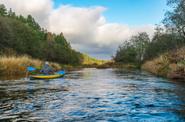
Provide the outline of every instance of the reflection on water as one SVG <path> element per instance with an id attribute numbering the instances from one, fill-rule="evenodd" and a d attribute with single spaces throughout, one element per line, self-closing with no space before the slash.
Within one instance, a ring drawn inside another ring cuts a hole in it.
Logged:
<path id="1" fill-rule="evenodd" d="M 159 78 L 147 73 L 138 71 L 130 71 L 114 69 L 108 69 L 104 70 L 96 69 L 82 69 L 84 70 L 69 72 L 64 78 L 46 81 L 42 80 L 32 80 L 0 81 L 0 120 L 15 121 L 55 121 L 53 122 L 62 121 L 93 121 L 111 121 L 151 121 L 155 122 L 172 121 L 185 121 L 185 84 L 183 83 L 167 81 L 166 79 Z"/>

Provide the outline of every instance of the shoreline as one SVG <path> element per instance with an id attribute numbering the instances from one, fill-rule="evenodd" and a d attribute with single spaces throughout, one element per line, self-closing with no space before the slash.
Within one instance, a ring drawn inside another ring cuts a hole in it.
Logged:
<path id="1" fill-rule="evenodd" d="M 180 49 L 163 54 L 158 57 L 153 59 L 154 60 L 146 61 L 142 66 L 142 70 L 144 70 L 152 73 L 158 76 L 160 76 L 173 80 L 181 81 L 185 81 L 185 48 L 182 48 Z"/>
<path id="2" fill-rule="evenodd" d="M 153 60 L 145 62 L 141 67 L 138 66 L 134 64 L 126 64 L 116 63 L 112 61 L 100 65 L 96 64 L 89 64 L 73 65 L 57 64 L 59 63 L 50 62 L 50 64 L 54 69 L 55 71 L 63 69 L 63 70 L 70 71 L 80 70 L 84 68 L 94 68 L 101 69 L 114 68 L 129 69 L 127 70 L 141 69 L 141 70 L 149 72 L 157 76 L 163 77 L 171 80 L 184 81 L 185 79 L 185 74 L 182 74 L 185 72 L 182 72 L 182 66 L 180 71 L 178 65 L 178 63 L 174 64 L 175 63 L 170 63 L 169 59 L 170 55 L 169 53 L 167 54 L 165 54 Z M 31 66 L 35 67 L 39 69 L 42 65 L 43 61 L 26 56 L 12 56 L 8 57 L 4 56 L 1 56 L 0 59 L 0 79 L 8 79 L 12 80 L 20 78 L 24 78 L 26 75 L 26 68 L 27 66 Z M 182 50 L 175 52 L 182 52 Z M 183 65 L 184 70 L 185 69 L 185 65 Z"/>

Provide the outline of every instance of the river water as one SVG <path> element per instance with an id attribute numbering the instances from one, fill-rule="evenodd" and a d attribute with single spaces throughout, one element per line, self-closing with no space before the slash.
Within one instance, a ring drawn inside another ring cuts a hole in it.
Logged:
<path id="1" fill-rule="evenodd" d="M 69 122 L 107 122 L 146 122 L 181 122 L 185 121 L 185 83 L 169 81 L 162 78 L 156 77 L 148 73 L 139 71 L 133 71 L 113 69 L 82 69 L 84 70 L 70 72 L 63 78 L 52 80 L 26 80 L 4 81 L 0 81 L 0 121 L 12 121 L 16 122 L 23 121 L 34 121 Z"/>

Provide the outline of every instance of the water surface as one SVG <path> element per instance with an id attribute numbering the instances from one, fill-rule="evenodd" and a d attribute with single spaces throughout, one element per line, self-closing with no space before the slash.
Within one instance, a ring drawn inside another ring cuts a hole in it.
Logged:
<path id="1" fill-rule="evenodd" d="M 139 71 L 133 71 L 113 69 L 82 69 L 84 70 L 70 72 L 63 78 L 52 80 L 26 80 L 4 81 L 0 81 L 0 121 L 46 121 L 57 122 L 62 121 L 71 122 L 75 121 L 84 122 L 116 122 L 129 121 L 133 122 L 137 121 L 146 122 L 164 122 L 168 121 L 173 122 L 181 122 L 185 121 L 185 83 L 181 82 L 174 82 L 166 80 L 165 79 L 156 77 L 148 73 Z"/>

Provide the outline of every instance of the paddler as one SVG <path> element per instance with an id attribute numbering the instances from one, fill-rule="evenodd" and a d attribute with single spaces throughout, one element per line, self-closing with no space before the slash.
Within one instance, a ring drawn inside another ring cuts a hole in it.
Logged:
<path id="1" fill-rule="evenodd" d="M 53 68 L 48 64 L 50 63 L 46 61 L 42 67 L 40 71 L 42 73 L 46 75 L 53 74 L 54 73 Z"/>

